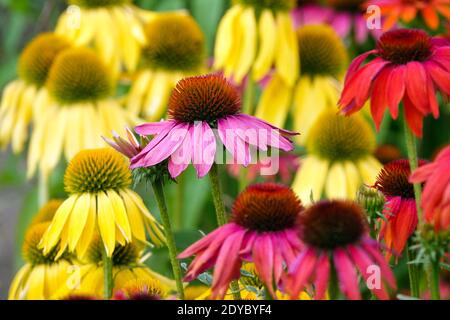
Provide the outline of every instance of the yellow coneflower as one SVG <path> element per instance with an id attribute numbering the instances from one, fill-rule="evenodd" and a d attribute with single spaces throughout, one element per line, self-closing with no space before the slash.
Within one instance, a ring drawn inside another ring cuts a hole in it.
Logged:
<path id="1" fill-rule="evenodd" d="M 79 257 L 83 257 L 94 237 L 95 231 L 98 227 L 108 258 L 112 255 L 117 243 L 124 245 L 135 240 L 146 243 L 146 236 L 145 231 L 147 230 L 152 241 L 156 245 L 161 245 L 165 240 L 158 223 L 145 206 L 143 201 L 136 192 L 129 189 L 132 180 L 127 161 L 116 151 L 109 149 L 92 149 L 79 152 L 68 165 L 64 178 L 65 191 L 70 195 L 58 209 L 48 229 L 43 236 L 41 244 L 45 254 L 58 245 L 60 254 L 68 248 L 70 252 L 75 251 Z"/>
<path id="2" fill-rule="evenodd" d="M 51 222 L 56 212 L 63 202 L 63 200 L 59 199 L 52 199 L 42 206 L 33 218 L 30 224 L 31 225 L 39 224 L 45 222 Z"/>
<path id="3" fill-rule="evenodd" d="M 28 159 L 28 176 L 32 177 L 38 168 L 43 176 L 48 176 L 59 162 L 62 152 L 68 161 L 80 150 L 100 147 L 104 145 L 101 135 L 109 134 L 112 130 L 116 130 L 133 124 L 137 121 L 110 96 L 114 88 L 114 82 L 107 67 L 103 64 L 93 51 L 87 48 L 72 48 L 64 51 L 56 58 L 49 72 L 46 87 L 34 102 L 34 122 L 35 126 L 31 138 Z"/>
<path id="4" fill-rule="evenodd" d="M 324 111 L 318 118 L 310 131 L 306 145 L 308 155 L 304 158 L 293 184 L 293 189 L 299 196 L 303 203 L 310 203 L 312 198 L 316 201 L 320 199 L 323 193 L 327 198 L 342 198 L 355 199 L 358 188 L 363 183 L 371 185 L 375 182 L 376 177 L 382 166 L 372 155 L 376 146 L 374 132 L 367 122 L 359 115 L 348 117 L 337 115 L 335 110 L 331 109 Z"/>
<path id="5" fill-rule="evenodd" d="M 293 100 L 293 108 L 292 112 L 295 130 L 302 134 L 296 138 L 299 144 L 304 144 L 312 126 L 323 110 L 330 108 L 336 108 L 339 97 L 340 84 L 348 59 L 346 49 L 342 41 L 332 28 L 326 25 L 306 25 L 297 30 L 297 36 L 301 62 L 300 77 L 295 86 L 287 86 L 278 74 L 274 75 L 264 91 L 257 109 L 256 116 L 264 119 L 277 126 L 283 126 L 289 111 L 290 105 Z"/>
<path id="6" fill-rule="evenodd" d="M 140 281 L 147 282 L 156 280 L 160 286 L 159 291 L 165 295 L 176 288 L 174 281 L 159 274 L 144 265 L 141 246 L 136 243 L 129 243 L 122 246 L 118 244 L 113 251 L 112 258 L 113 296 L 118 291 L 123 289 L 132 281 Z M 96 236 L 91 243 L 83 261 L 85 264 L 81 266 L 78 274 L 71 275 L 68 281 L 76 282 L 78 280 L 79 285 L 68 293 L 64 291 L 55 292 L 54 297 L 59 299 L 71 294 L 87 294 L 100 297 L 104 296 L 104 272 L 102 256 L 102 242 L 100 237 Z"/>
<path id="7" fill-rule="evenodd" d="M 28 135 L 28 126 L 32 119 L 33 111 L 33 104 L 37 98 L 41 93 L 41 89 L 45 83 L 50 68 L 58 54 L 70 46 L 68 41 L 61 36 L 56 35 L 52 33 L 45 33 L 38 36 L 27 45 L 20 56 L 18 66 L 18 71 L 19 79 L 13 81 L 5 87 L 0 104 L 0 147 L 6 147 L 11 141 L 13 153 L 18 153 L 22 151 Z"/>
<path id="8" fill-rule="evenodd" d="M 70 5 L 67 9 L 60 17 L 57 24 L 55 32 L 66 36 L 79 46 L 90 46 L 96 49 L 103 61 L 117 73 L 124 67 L 128 71 L 134 71 L 138 63 L 141 49 L 146 42 L 142 26 L 143 22 L 151 18 L 152 13 L 138 8 L 132 4 L 132 0 L 66 0 Z"/>
<path id="9" fill-rule="evenodd" d="M 26 234 L 22 250 L 23 257 L 26 263 L 16 274 L 10 286 L 8 299 L 13 300 L 24 300 L 22 299 L 33 300 L 50 299 L 53 293 L 59 290 L 65 290 L 69 285 L 68 279 L 73 269 L 73 265 L 70 258 L 66 253 L 55 259 L 57 250 L 53 250 L 45 255 L 42 250 L 38 248 L 38 244 L 42 236 L 50 223 L 46 222 L 32 225 Z"/>
<path id="10" fill-rule="evenodd" d="M 200 74 L 205 68 L 205 61 L 206 53 L 204 36 L 200 28 L 193 18 L 184 12 L 171 12 L 157 14 L 145 25 L 144 30 L 148 44 L 143 48 L 141 60 L 142 64 L 131 87 L 126 103 L 129 110 L 136 114 L 142 113 L 144 118 L 150 121 L 159 121 L 164 115 L 170 94 L 178 81 L 185 77 Z"/>
<path id="11" fill-rule="evenodd" d="M 298 76 L 298 47 L 292 22 L 288 11 L 295 7 L 295 0 L 233 0 L 233 5 L 225 14 L 219 25 L 216 39 L 214 68 L 225 71 L 225 76 L 229 77 L 239 84 L 251 70 L 253 79 L 260 81 L 274 66 L 281 78 L 289 85 L 293 85 Z"/>

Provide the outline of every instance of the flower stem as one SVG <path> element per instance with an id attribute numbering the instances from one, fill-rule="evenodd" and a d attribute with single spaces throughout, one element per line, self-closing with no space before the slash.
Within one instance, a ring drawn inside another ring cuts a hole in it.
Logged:
<path id="1" fill-rule="evenodd" d="M 226 216 L 225 209 L 222 197 L 222 193 L 221 189 L 217 164 L 214 162 L 209 172 L 209 177 L 210 177 L 213 200 L 215 208 L 217 221 L 219 226 L 222 226 L 226 224 L 228 220 Z M 241 300 L 240 289 L 239 285 L 237 281 L 232 281 L 230 286 L 232 291 L 234 300 Z"/>
<path id="2" fill-rule="evenodd" d="M 409 128 L 405 118 L 404 125 L 405 139 L 410 167 L 411 173 L 418 168 L 418 159 L 416 141 L 415 136 Z M 414 192 L 418 217 L 418 226 L 420 227 L 422 224 L 422 220 L 421 197 L 421 192 L 422 192 L 420 183 L 413 184 L 414 188 Z"/>
<path id="3" fill-rule="evenodd" d="M 420 279 L 418 265 L 414 264 L 415 256 L 414 252 L 410 249 L 411 244 L 409 240 L 406 248 L 407 260 L 407 264 L 410 286 L 411 296 L 419 298 L 420 294 L 420 285 L 419 281 Z"/>
<path id="4" fill-rule="evenodd" d="M 331 300 L 338 300 L 339 298 L 339 287 L 337 275 L 337 272 L 334 266 L 331 266 L 330 275 L 329 285 L 328 292 L 330 301 Z"/>
<path id="5" fill-rule="evenodd" d="M 176 191 L 177 199 L 176 204 L 175 202 L 174 221 L 174 226 L 175 230 L 180 230 L 182 227 L 183 222 L 182 221 L 182 213 L 184 206 L 184 189 L 185 185 L 184 180 L 185 180 L 183 175 L 180 175 L 177 179 Z"/>
<path id="6" fill-rule="evenodd" d="M 440 300 L 440 287 L 439 272 L 440 270 L 439 265 L 439 261 L 433 261 L 431 264 L 431 275 L 430 273 L 431 279 L 430 279 L 431 299 L 433 300 Z"/>
<path id="7" fill-rule="evenodd" d="M 104 282 L 104 299 L 109 300 L 110 298 L 111 300 L 114 283 L 113 285 L 112 262 L 112 258 L 107 256 L 106 248 L 102 244 L 103 250 L 102 254 L 103 258 L 103 262 Z"/>
<path id="8" fill-rule="evenodd" d="M 161 181 L 159 179 L 152 182 L 152 186 L 159 209 L 161 218 L 165 233 L 169 255 L 170 260 L 172 268 L 173 274 L 176 284 L 179 298 L 184 300 L 184 290 L 182 280 L 181 268 L 179 263 L 177 259 L 177 252 L 173 233 L 166 204 L 163 186 Z"/>
<path id="9" fill-rule="evenodd" d="M 38 203 L 39 207 L 41 207 L 47 203 L 49 199 L 48 181 L 48 177 L 41 172 L 40 172 L 38 176 Z"/>

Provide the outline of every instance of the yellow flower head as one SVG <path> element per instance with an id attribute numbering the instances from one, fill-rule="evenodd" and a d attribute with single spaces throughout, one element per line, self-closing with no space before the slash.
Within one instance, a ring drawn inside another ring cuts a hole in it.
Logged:
<path id="1" fill-rule="evenodd" d="M 363 184 L 373 184 L 381 165 L 372 155 L 376 146 L 374 132 L 368 123 L 359 115 L 348 117 L 336 114 L 335 110 L 330 109 L 323 112 L 312 127 L 306 143 L 308 153 L 293 183 L 293 189 L 297 192 L 304 203 L 311 203 L 311 195 L 315 200 L 319 200 L 324 192 L 328 198 L 342 198 L 355 199 L 358 188 Z"/>
<path id="2" fill-rule="evenodd" d="M 331 76 L 339 79 L 345 70 L 348 60 L 348 55 L 344 44 L 340 38 L 330 26 L 326 25 L 307 25 L 297 29 L 297 35 L 298 39 L 301 64 L 301 75 L 307 75 L 312 77 L 317 76 Z"/>
<path id="3" fill-rule="evenodd" d="M 20 56 L 18 66 L 18 73 L 20 78 L 31 84 L 41 87 L 46 81 L 50 68 L 59 54 L 64 50 L 70 47 L 70 43 L 64 37 L 51 33 L 43 33 L 34 38 L 25 48 Z"/>
<path id="4" fill-rule="evenodd" d="M 139 195 L 128 188 L 131 182 L 131 175 L 124 157 L 111 149 L 93 149 L 82 151 L 77 154 L 68 165 L 64 179 L 66 191 L 70 194 L 69 198 L 62 204 L 56 213 L 49 228 L 42 238 L 41 246 L 46 254 L 60 242 L 58 256 L 68 247 L 69 251 L 76 251 L 80 258 L 84 256 L 94 237 L 97 227 L 108 256 L 112 256 L 116 244 L 124 245 L 135 240 L 146 243 L 146 230 L 155 245 L 160 245 L 165 241 L 159 225 L 152 215 L 148 211 Z"/>
<path id="5" fill-rule="evenodd" d="M 22 250 L 22 254 L 26 264 L 18 271 L 11 284 L 9 294 L 9 299 L 49 299 L 53 293 L 62 286 L 66 285 L 66 281 L 70 274 L 71 266 L 70 257 L 67 253 L 57 256 L 57 252 L 55 249 L 45 254 L 38 245 L 42 236 L 48 227 L 50 223 L 43 223 L 35 224 L 30 227 L 26 233 Z"/>
<path id="6" fill-rule="evenodd" d="M 38 224 L 44 222 L 51 222 L 57 210 L 63 202 L 63 200 L 58 199 L 54 199 L 49 201 L 43 206 L 40 209 L 34 217 L 31 223 L 31 225 L 33 225 Z"/>
<path id="7" fill-rule="evenodd" d="M 113 80 L 107 68 L 98 57 L 92 49 L 82 48 L 76 48 L 67 50 L 57 57 L 50 71 L 47 82 L 47 86 L 50 93 L 56 100 L 62 104 L 67 104 L 99 100 L 105 98 L 111 94 L 113 89 Z"/>

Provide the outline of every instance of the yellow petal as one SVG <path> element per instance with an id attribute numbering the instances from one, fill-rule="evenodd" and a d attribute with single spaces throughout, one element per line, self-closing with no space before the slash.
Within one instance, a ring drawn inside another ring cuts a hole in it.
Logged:
<path id="1" fill-rule="evenodd" d="M 10 286 L 8 296 L 8 300 L 20 300 L 24 298 L 23 295 L 23 289 L 24 285 L 27 280 L 31 268 L 31 264 L 25 264 L 16 274 Z"/>
<path id="2" fill-rule="evenodd" d="M 327 176 L 329 163 L 326 161 L 310 155 L 305 158 L 302 162 L 299 170 L 296 176 L 292 185 L 293 190 L 297 193 L 303 204 L 311 204 L 311 195 L 316 202 L 321 198 L 325 182 Z"/>
<path id="3" fill-rule="evenodd" d="M 105 193 L 101 192 L 97 194 L 98 207 L 97 205 L 98 225 L 103 242 L 106 250 L 107 256 L 111 257 L 115 247 L 115 229 L 114 210 L 110 201 L 108 197 Z"/>
<path id="4" fill-rule="evenodd" d="M 29 276 L 27 286 L 28 284 L 28 291 L 26 296 L 28 300 L 41 300 L 46 299 L 44 293 L 45 287 L 44 285 L 45 281 L 46 265 L 36 265 L 32 270 Z"/>
<path id="5" fill-rule="evenodd" d="M 331 167 L 326 182 L 326 193 L 328 198 L 333 199 L 343 199 L 347 198 L 347 184 L 346 173 L 344 169 L 343 164 L 339 162 L 335 162 Z"/>
<path id="6" fill-rule="evenodd" d="M 258 55 L 254 64 L 253 71 L 253 75 L 254 79 L 258 81 L 266 75 L 270 70 L 274 62 L 275 53 L 276 49 L 276 23 L 273 15 L 271 10 L 263 10 L 259 19 L 259 50 Z"/>
<path id="7" fill-rule="evenodd" d="M 278 74 L 275 74 L 272 78 L 267 86 L 264 90 L 257 108 L 255 116 L 265 120 L 278 127 L 283 127 L 288 114 L 291 101 L 291 88 L 286 85 L 286 84 Z"/>
<path id="8" fill-rule="evenodd" d="M 163 117 L 166 110 L 170 94 L 175 85 L 172 81 L 171 75 L 165 72 L 161 71 L 154 72 L 152 84 L 148 89 L 148 91 L 143 107 L 143 111 L 145 118 L 149 121 L 159 121 Z"/>
<path id="9" fill-rule="evenodd" d="M 361 181 L 359 172 L 356 166 L 353 162 L 349 161 L 345 161 L 343 164 L 346 175 L 347 187 L 347 198 L 350 199 L 355 199 L 357 191 L 361 184 Z"/>
<path id="10" fill-rule="evenodd" d="M 240 18 L 240 27 L 242 34 L 239 50 L 239 58 L 236 63 L 234 73 L 234 79 L 237 83 L 241 83 L 242 79 L 246 76 L 250 69 L 254 61 L 256 53 L 256 21 L 254 9 L 251 6 L 245 9 Z"/>
<path id="11" fill-rule="evenodd" d="M 83 233 L 82 233 L 77 245 L 76 250 L 77 255 L 79 258 L 83 258 L 92 240 L 96 226 L 97 211 L 96 196 L 94 195 L 89 195 L 90 201 L 89 211 L 84 229 Z"/>
<path id="12" fill-rule="evenodd" d="M 131 242 L 132 238 L 131 228 L 129 223 L 127 214 L 125 206 L 121 197 L 114 191 L 110 190 L 107 193 L 109 199 L 110 199 L 114 212 L 115 222 L 118 228 L 123 236 L 127 242 Z"/>
<path id="13" fill-rule="evenodd" d="M 225 66 L 225 64 L 229 57 L 232 53 L 233 43 L 236 39 L 234 37 L 234 30 L 239 21 L 239 17 L 242 11 L 242 7 L 239 5 L 235 5 L 230 8 L 225 14 L 221 20 L 218 27 L 216 38 L 214 56 L 214 69 L 220 69 Z"/>
<path id="14" fill-rule="evenodd" d="M 68 231 L 68 243 L 70 251 L 74 251 L 86 225 L 90 211 L 91 200 L 89 194 L 81 194 L 75 204 L 72 211 L 69 223 L 70 227 Z"/>
<path id="15" fill-rule="evenodd" d="M 364 184 L 371 185 L 375 183 L 376 178 L 380 171 L 382 167 L 382 164 L 372 156 L 368 156 L 358 162 L 358 168 L 362 178 Z"/>
<path id="16" fill-rule="evenodd" d="M 280 12 L 276 15 L 277 25 L 277 48 L 275 60 L 275 63 L 277 71 L 282 77 L 288 85 L 293 86 L 299 74 L 299 58 L 297 38 L 292 22 L 288 13 Z"/>
<path id="17" fill-rule="evenodd" d="M 133 237 L 141 241 L 145 242 L 146 240 L 145 229 L 144 225 L 143 218 L 138 207 L 127 193 L 121 191 L 121 195 L 124 201 L 132 233 Z"/>
<path id="18" fill-rule="evenodd" d="M 139 73 L 133 83 L 129 93 L 127 97 L 126 106 L 129 111 L 134 115 L 139 115 L 141 111 L 144 104 L 144 99 L 145 95 L 150 87 L 152 81 L 152 77 L 153 73 L 149 71 L 145 70 L 140 72 Z"/>

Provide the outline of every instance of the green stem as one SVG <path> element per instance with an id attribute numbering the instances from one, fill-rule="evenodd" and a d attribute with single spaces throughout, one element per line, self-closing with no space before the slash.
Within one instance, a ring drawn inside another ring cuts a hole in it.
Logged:
<path id="1" fill-rule="evenodd" d="M 407 265 L 409 278 L 410 286 L 411 296 L 419 298 L 420 294 L 420 285 L 419 281 L 420 279 L 419 270 L 417 265 L 413 263 L 415 259 L 415 255 L 413 251 L 412 251 L 410 247 L 411 245 L 409 241 L 406 248 L 407 260 Z"/>
<path id="2" fill-rule="evenodd" d="M 430 281 L 431 297 L 432 300 L 440 300 L 440 285 L 439 274 L 440 270 L 439 265 L 439 261 L 433 261 L 431 264 L 431 277 Z"/>
<path id="3" fill-rule="evenodd" d="M 102 244 L 103 250 L 102 254 L 103 256 L 103 262 L 104 284 L 104 299 L 108 300 L 111 299 L 114 285 L 113 282 L 113 277 L 112 270 L 113 266 L 112 262 L 112 258 L 107 256 L 106 248 Z"/>
<path id="4" fill-rule="evenodd" d="M 213 199 L 214 204 L 216 213 L 217 222 L 220 227 L 226 224 L 228 220 L 226 216 L 224 202 L 223 204 L 222 194 L 219 177 L 218 168 L 217 164 L 214 162 L 209 172 L 209 174 Z M 237 281 L 232 281 L 230 286 L 232 291 L 234 300 L 241 300 L 240 289 L 239 285 Z"/>
<path id="5" fill-rule="evenodd" d="M 177 200 L 175 204 L 174 219 L 174 226 L 175 230 L 180 230 L 182 227 L 182 220 L 183 214 L 182 216 L 182 211 L 184 207 L 184 189 L 185 185 L 184 180 L 185 180 L 183 175 L 180 175 L 177 179 L 176 191 L 177 193 Z"/>
<path id="6" fill-rule="evenodd" d="M 331 300 L 338 300 L 339 298 L 339 287 L 337 273 L 336 268 L 335 270 L 334 265 L 332 265 L 330 269 L 330 276 L 328 292 L 330 301 Z"/>
<path id="7" fill-rule="evenodd" d="M 38 178 L 38 203 L 39 207 L 41 207 L 47 203 L 49 199 L 48 184 L 48 177 L 44 175 L 44 174 L 40 172 Z"/>
<path id="8" fill-rule="evenodd" d="M 410 129 L 407 124 L 406 119 L 404 119 L 404 125 L 405 139 L 410 166 L 411 172 L 412 172 L 418 168 L 418 159 L 416 141 L 415 137 L 413 133 Z M 412 186 L 414 186 L 414 192 L 417 210 L 418 218 L 419 223 L 417 224 L 419 228 L 422 224 L 422 220 L 421 197 L 421 192 L 422 192 L 420 183 L 416 183 Z"/>
<path id="9" fill-rule="evenodd" d="M 182 277 L 181 268 L 179 263 L 177 259 L 177 252 L 174 237 L 172 230 L 168 212 L 166 204 L 163 186 L 161 180 L 157 180 L 152 182 L 152 186 L 159 209 L 162 222 L 164 228 L 167 245 L 169 253 L 170 262 L 172 267 L 173 274 L 176 284 L 179 298 L 184 300 L 184 290 L 182 281 Z"/>

